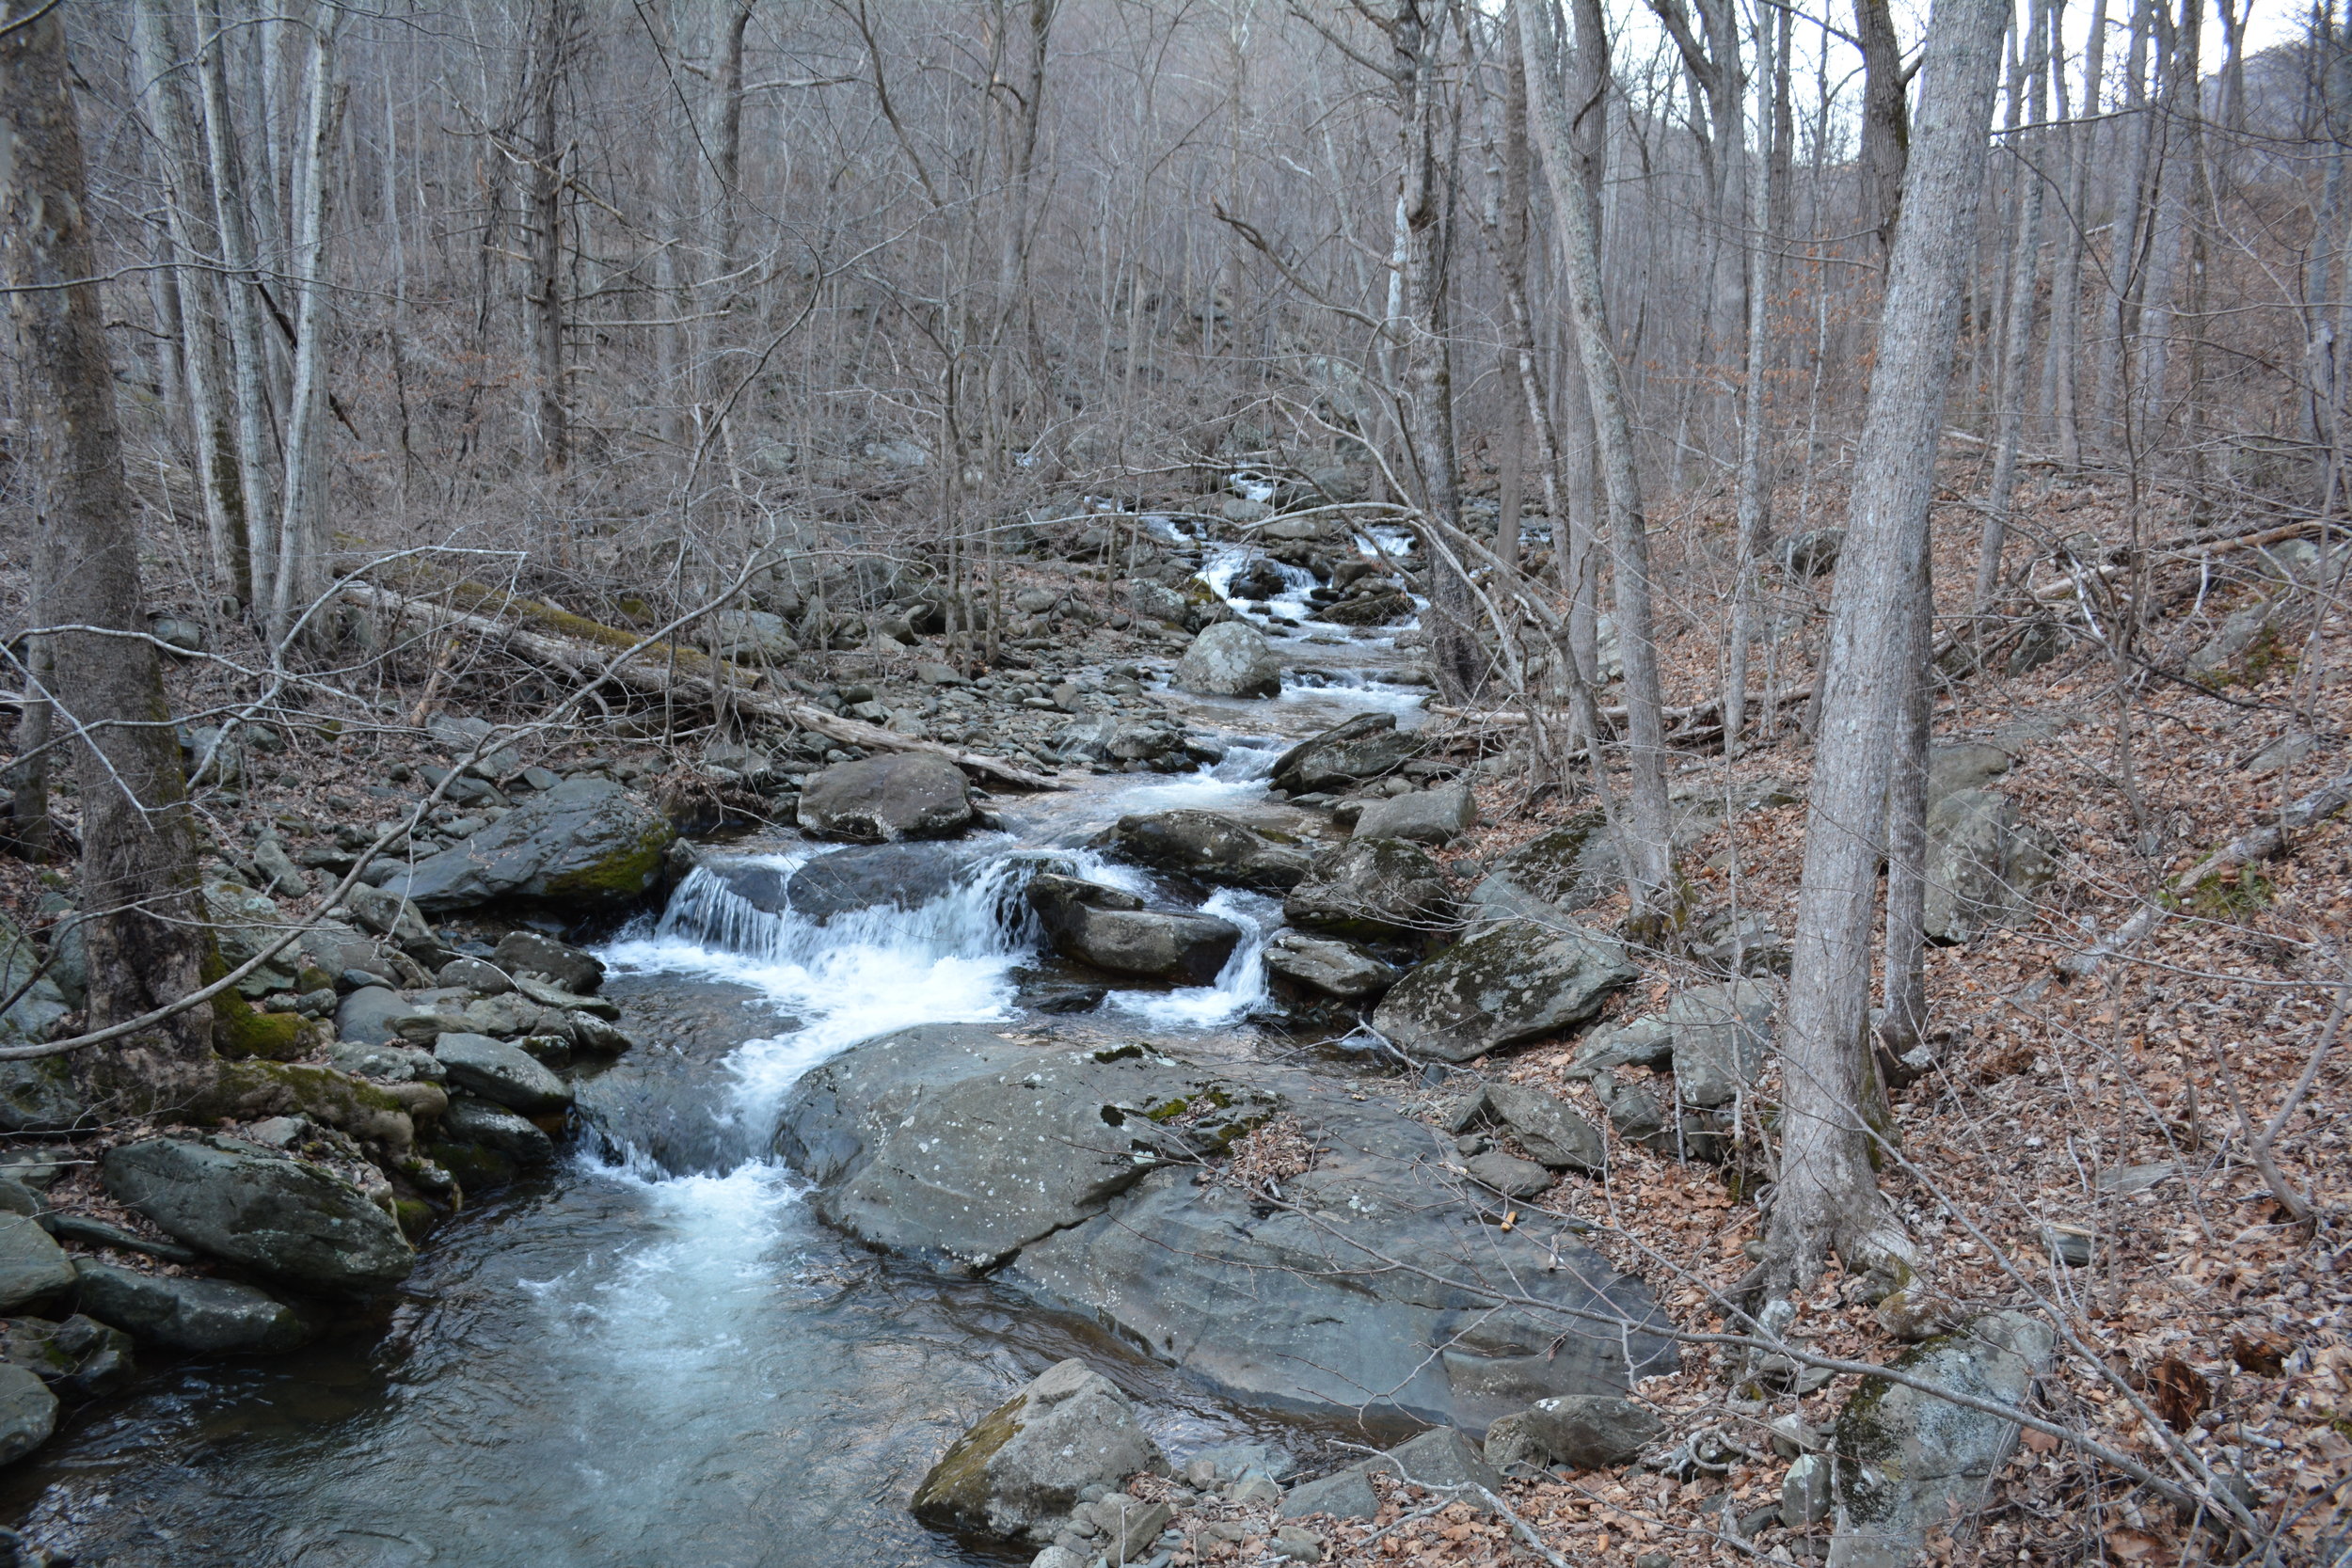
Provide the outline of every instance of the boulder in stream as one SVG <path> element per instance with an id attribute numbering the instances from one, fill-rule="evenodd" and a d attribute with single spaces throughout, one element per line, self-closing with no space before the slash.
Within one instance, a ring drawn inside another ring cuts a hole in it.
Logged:
<path id="1" fill-rule="evenodd" d="M 1227 1060 L 1191 1062 L 1136 1044 L 1080 1051 L 1007 1040 L 987 1025 L 928 1025 L 870 1040 L 826 1061 L 802 1080 L 783 1109 L 776 1151 L 816 1183 L 815 1212 L 867 1243 L 899 1254 L 994 1271 L 998 1282 L 1089 1319 L 1239 1399 L 1314 1414 L 1393 1416 L 1473 1427 L 1556 1394 L 1613 1394 L 1677 1362 L 1646 1285 L 1564 1237 L 1555 1267 L 1546 1239 L 1495 1227 L 1438 1162 L 1434 1131 L 1379 1098 L 1350 1100 L 1348 1083 L 1289 1068 Z M 1216 1164 L 1251 1129 L 1287 1113 L 1320 1151 L 1311 1169 L 1284 1180 L 1285 1206 L 1270 1210 L 1216 1177 Z"/>
<path id="2" fill-rule="evenodd" d="M 1417 735 L 1398 730 L 1394 714 L 1384 712 L 1367 712 L 1357 715 L 1289 749 L 1277 759 L 1271 773 L 1272 787 L 1294 794 L 1343 790 L 1391 772 L 1420 753 L 1422 745 Z"/>
<path id="3" fill-rule="evenodd" d="M 46 1442 L 55 1430 L 58 1401 L 40 1377 L 21 1367 L 0 1363 L 0 1465 L 11 1464 Z"/>
<path id="4" fill-rule="evenodd" d="M 579 776 L 532 798 L 462 843 L 436 854 L 384 882 L 384 891 L 408 898 L 429 914 L 510 898 L 547 902 L 572 909 L 622 906 L 643 897 L 660 884 L 673 831 L 661 814 L 609 780 Z"/>
<path id="5" fill-rule="evenodd" d="M 73 1267 L 64 1251 L 35 1220 L 15 1212 L 0 1213 L 0 1313 L 10 1313 L 70 1290 L 73 1283 Z"/>
<path id="6" fill-rule="evenodd" d="M 433 1053 L 453 1085 L 530 1117 L 568 1110 L 574 1100 L 572 1086 L 521 1048 L 485 1035 L 470 1033 L 444 1033 L 436 1039 Z"/>
<path id="7" fill-rule="evenodd" d="M 1181 689 L 1207 696 L 1259 698 L 1279 697 L 1282 689 L 1281 665 L 1263 635 L 1248 622 L 1224 621 L 1201 630 L 1175 667 L 1170 680 Z"/>
<path id="8" fill-rule="evenodd" d="M 1133 1403 L 1115 1384 L 1073 1357 L 1047 1370 L 966 1432 L 928 1473 L 914 1494 L 912 1511 L 924 1522 L 967 1534 L 1041 1544 L 1054 1539 L 1087 1495 L 1115 1491 L 1138 1472 L 1167 1473 L 1167 1460 L 1137 1420 Z"/>
<path id="9" fill-rule="evenodd" d="M 1570 923 L 1513 920 L 1486 925 L 1411 971 L 1389 992 L 1373 1017 L 1374 1027 L 1407 1053 L 1452 1062 L 1467 1061 L 1496 1049 L 1549 1035 L 1595 1016 L 1610 993 L 1640 976 L 1618 941 Z"/>
<path id="10" fill-rule="evenodd" d="M 233 1281 L 148 1274 L 86 1259 L 78 1263 L 80 1310 L 137 1338 L 172 1349 L 199 1353 L 285 1352 L 300 1347 L 315 1336 L 318 1326 L 311 1315 L 253 1286 Z"/>
<path id="11" fill-rule="evenodd" d="M 1104 846 L 1123 859 L 1206 882 L 1270 893 L 1283 893 L 1296 886 L 1306 876 L 1313 855 L 1307 847 L 1294 836 L 1257 828 L 1229 816 L 1202 810 L 1184 809 L 1120 816 Z"/>
<path id="12" fill-rule="evenodd" d="M 1032 878 L 1025 893 L 1059 954 L 1099 969 L 1195 986 L 1213 983 L 1243 936 L 1242 927 L 1217 917 L 1192 912 L 1146 910 L 1139 896 L 1116 888 L 1044 872 Z"/>
<path id="13" fill-rule="evenodd" d="M 606 973 L 603 961 L 591 953 L 533 931 L 516 930 L 502 936 L 493 952 L 494 960 L 509 973 L 533 973 L 544 975 L 568 991 L 583 995 L 594 994 L 599 988 Z"/>
<path id="14" fill-rule="evenodd" d="M 967 782 L 959 768 L 946 758 L 930 752 L 902 752 L 835 765 L 807 777 L 799 803 L 799 825 L 813 836 L 866 844 L 955 837 L 964 832 L 974 820 Z"/>
<path id="15" fill-rule="evenodd" d="M 1266 969 L 1298 984 L 1333 996 L 1354 998 L 1376 995 L 1392 986 L 1401 973 L 1392 965 L 1344 941 L 1285 928 L 1269 941 L 1263 952 Z"/>
<path id="16" fill-rule="evenodd" d="M 262 1274 L 332 1293 L 363 1294 L 404 1279 L 414 1269 L 415 1253 L 392 1217 L 350 1181 L 317 1164 L 238 1139 L 210 1135 L 172 1135 L 120 1145 L 106 1152 L 102 1177 L 109 1195 L 182 1242 Z"/>
<path id="17" fill-rule="evenodd" d="M 786 897 L 792 911 L 820 924 L 869 909 L 912 910 L 952 892 L 965 861 L 959 851 L 934 845 L 898 843 L 849 848 L 815 857 L 791 874 L 786 884 Z"/>

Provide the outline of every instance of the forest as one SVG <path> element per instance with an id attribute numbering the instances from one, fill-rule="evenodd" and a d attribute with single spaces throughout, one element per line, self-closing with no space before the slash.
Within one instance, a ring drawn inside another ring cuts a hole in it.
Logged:
<path id="1" fill-rule="evenodd" d="M 2352 14 L 2216 0 L 3 0 L 0 12 L 0 1564 L 1123 1564 L 2313 1563 L 2352 1561 L 2352 1287 L 2344 1280 L 2352 913 Z"/>

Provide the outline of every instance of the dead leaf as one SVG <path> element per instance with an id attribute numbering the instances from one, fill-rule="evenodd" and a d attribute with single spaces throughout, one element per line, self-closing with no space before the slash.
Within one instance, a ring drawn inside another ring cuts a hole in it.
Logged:
<path id="1" fill-rule="evenodd" d="M 2176 1354 L 2169 1354 L 2146 1372 L 2145 1387 L 2154 1410 L 2175 1432 L 2185 1432 L 2212 1402 L 2213 1390 L 2208 1381 Z"/>
<path id="2" fill-rule="evenodd" d="M 2151 1568 L 2172 1561 L 2171 1551 L 2160 1538 L 2144 1531 L 2128 1528 L 2119 1528 L 2109 1532 L 2106 1540 L 2109 1554 L 2119 1561 L 2147 1565 Z"/>

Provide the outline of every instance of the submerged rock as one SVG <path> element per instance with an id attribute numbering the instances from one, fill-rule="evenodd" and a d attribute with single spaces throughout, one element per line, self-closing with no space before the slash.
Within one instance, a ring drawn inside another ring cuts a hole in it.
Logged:
<path id="1" fill-rule="evenodd" d="M 1313 856 L 1298 839 L 1253 827 L 1231 816 L 1201 810 L 1174 810 L 1162 813 L 1122 816 L 1109 832 L 1107 847 L 1124 859 L 1207 882 L 1269 893 L 1286 893 L 1305 878 Z"/>
<path id="2" fill-rule="evenodd" d="M 1117 1386 L 1075 1358 L 1057 1363 L 992 1412 L 954 1443 L 923 1480 L 914 1496 L 913 1512 L 925 1523 L 970 1534 L 1039 1544 L 1052 1541 L 1088 1493 L 1113 1492 L 1139 1471 L 1166 1472 L 1168 1462 L 1136 1420 L 1133 1403 Z"/>
<path id="3" fill-rule="evenodd" d="M 415 1253 L 390 1215 L 376 1206 L 353 1183 L 321 1166 L 235 1139 L 205 1135 L 158 1137 L 116 1147 L 104 1158 L 102 1176 L 108 1195 L 192 1247 L 262 1273 L 336 1293 L 365 1293 L 404 1278 L 414 1269 Z"/>
<path id="4" fill-rule="evenodd" d="M 1343 790 L 1391 772 L 1420 753 L 1422 745 L 1417 735 L 1397 730 L 1395 715 L 1384 712 L 1369 712 L 1357 715 L 1291 748 L 1277 758 L 1270 776 L 1273 787 L 1294 794 Z"/>
<path id="5" fill-rule="evenodd" d="M 800 799 L 798 821 L 803 830 L 818 837 L 872 844 L 913 839 L 950 838 L 961 834 L 974 820 L 968 785 L 960 768 L 944 757 L 927 752 L 908 752 L 840 764 L 808 776 Z"/>
<path id="6" fill-rule="evenodd" d="M 519 805 L 481 832 L 384 882 L 384 891 L 409 898 L 429 914 L 510 898 L 542 901 L 575 909 L 627 905 L 652 891 L 661 879 L 665 852 L 675 835 L 665 817 L 607 779 L 572 778 Z"/>
<path id="7" fill-rule="evenodd" d="M 1410 972 L 1390 991 L 1373 1017 L 1374 1027 L 1406 1053 L 1448 1061 L 1467 1061 L 1501 1047 L 1540 1037 L 1594 1016 L 1609 994 L 1640 975 L 1615 940 L 1573 925 L 1515 920 L 1486 925 Z"/>
<path id="8" fill-rule="evenodd" d="M 1245 621 L 1225 621 L 1202 629 L 1174 668 L 1170 681 L 1180 689 L 1201 695 L 1249 698 L 1276 698 L 1282 690 L 1281 665 L 1261 632 Z"/>
<path id="9" fill-rule="evenodd" d="M 1624 1392 L 1629 1376 L 1650 1376 L 1677 1363 L 1647 1287 L 1568 1241 L 1553 1269 L 1546 1242 L 1495 1228 L 1432 1158 L 1432 1130 L 1376 1101 L 1349 1100 L 1345 1083 L 1255 1063 L 1189 1063 L 1135 1047 L 1073 1052 L 1008 1041 L 984 1025 L 930 1025 L 865 1042 L 809 1072 L 784 1107 L 776 1151 L 818 1184 L 816 1212 L 866 1243 L 900 1254 L 995 1270 L 1000 1283 L 1086 1316 L 1237 1398 L 1315 1413 L 1364 1411 L 1475 1426 L 1554 1394 Z M 1284 1207 L 1269 1210 L 1214 1177 L 1215 1164 L 1237 1136 L 1287 1112 L 1320 1151 L 1311 1169 L 1283 1180 Z"/>

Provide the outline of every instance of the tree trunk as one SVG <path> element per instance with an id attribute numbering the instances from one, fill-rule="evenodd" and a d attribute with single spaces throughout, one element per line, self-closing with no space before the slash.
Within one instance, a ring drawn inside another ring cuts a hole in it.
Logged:
<path id="1" fill-rule="evenodd" d="M 572 22 L 571 0 L 545 0 L 542 27 L 535 48 L 531 148 L 532 162 L 529 184 L 529 226 L 532 340 L 537 383 L 537 411 L 542 466 L 548 476 L 560 480 L 568 465 L 570 442 L 564 348 L 564 310 L 562 283 L 563 234 L 563 149 L 558 143 L 558 108 Z"/>
<path id="2" fill-rule="evenodd" d="M 2067 209 L 2054 270 L 2052 323 L 2045 348 L 2046 374 L 2058 455 L 2070 468 L 2079 467 L 2082 458 L 2079 412 L 2082 338 L 2082 265 L 2086 249 L 2087 211 L 2094 156 L 2104 66 L 2107 0 L 2093 0 L 2084 58 L 2084 92 L 2079 113 L 2086 123 L 2070 125 L 2065 132 L 2070 160 Z M 2062 48 L 2053 55 L 2062 68 L 2054 73 L 2063 93 Z M 2061 118 L 2067 117 L 2061 97 Z"/>
<path id="3" fill-rule="evenodd" d="M 1883 253 L 1892 245 L 1903 196 L 1911 135 L 1901 43 L 1893 19 L 1890 0 L 1854 0 L 1856 39 L 1865 64 L 1861 125 L 1862 226 L 1874 233 Z"/>
<path id="4" fill-rule="evenodd" d="M 1769 255 L 1778 242 L 1767 222 L 1764 234 L 1756 234 L 1757 215 L 1752 198 L 1741 215 L 1745 258 L 1749 268 L 1741 427 L 1737 489 L 1732 625 L 1724 681 L 1724 746 L 1726 757 L 1738 755 L 1745 723 L 1750 646 L 1754 631 L 1757 563 L 1769 542 L 1771 484 L 1766 460 L 1765 419 L 1768 361 Z M 1765 26 L 1758 26 L 1759 77 L 1769 81 L 1781 80 Z M 1767 168 L 1775 162 L 1769 139 L 1777 135 L 1776 119 L 1767 119 Z M 1753 193 L 1753 182 L 1742 182 L 1742 190 Z"/>
<path id="5" fill-rule="evenodd" d="M 1629 746 L 1629 784 L 1625 835 L 1631 929 L 1646 938 L 1664 937 L 1678 921 L 1665 791 L 1662 703 L 1652 625 L 1648 551 L 1641 485 L 1621 372 L 1606 325 L 1597 245 L 1587 193 L 1568 154 L 1570 123 L 1560 99 L 1559 52 L 1550 0 L 1517 0 L 1529 87 L 1531 135 L 1550 185 L 1567 294 L 1597 440 L 1607 495 L 1618 640 L 1624 665 Z"/>
<path id="6" fill-rule="evenodd" d="M 88 1022 L 101 1027 L 169 1003 L 199 987 L 211 941 L 203 927 L 193 827 L 153 642 L 147 640 L 135 509 L 126 485 L 89 226 L 82 149 L 69 78 L 61 11 L 37 11 L 0 32 L 0 245 L 12 295 L 27 427 L 42 476 L 34 613 L 69 629 L 51 634 L 56 667 L 72 672 L 70 700 L 57 716 L 73 736 L 82 810 L 80 885 L 88 943 Z M 93 1086 L 134 1114 L 184 1105 L 212 1081 L 211 1008 L 202 1006 L 84 1066 Z"/>
<path id="7" fill-rule="evenodd" d="M 2134 317 L 2131 305 L 2139 258 L 2143 197 L 2153 131 L 2146 92 L 2147 58 L 2156 0 L 2137 0 L 2125 71 L 2122 134 L 2124 145 L 2109 204 L 2107 279 L 2100 309 L 2101 334 L 2097 345 L 2092 428 L 2098 440 L 2111 445 L 2117 435 L 2123 367 Z"/>
<path id="8" fill-rule="evenodd" d="M 48 636 L 27 637 L 21 674 L 26 691 L 14 736 L 18 759 L 8 770 L 11 813 L 10 834 L 15 852 L 29 862 L 40 863 L 48 860 L 53 836 L 49 810 L 52 760 L 49 752 L 56 707 L 49 695 L 53 685 L 54 666 Z"/>
<path id="9" fill-rule="evenodd" d="M 1934 675 L 1929 660 L 1933 641 L 1932 572 L 1925 528 L 1913 567 L 1915 578 L 1914 610 L 1896 664 L 1899 677 L 1906 677 L 1898 750 L 1889 781 L 1881 1040 L 1891 1057 L 1900 1058 L 1923 1038 L 1927 1012 L 1925 973 L 1926 816 Z"/>
<path id="10" fill-rule="evenodd" d="M 298 290 L 294 361 L 285 454 L 284 510 L 278 532 L 279 553 L 268 622 L 272 640 L 282 643 L 322 586 L 326 541 L 326 341 L 327 320 L 327 221 L 332 183 L 332 149 L 340 127 L 342 94 L 335 73 L 335 44 L 344 10 L 341 4 L 327 3 L 313 11 L 302 145 L 295 172 L 297 221 L 294 287 Z"/>
<path id="11" fill-rule="evenodd" d="M 1903 710 L 1915 675 L 1901 662 L 1914 632 L 1936 456 L 1981 187 L 2008 8 L 2004 0 L 1939 0 L 1931 17 L 1917 124 L 1889 267 L 1876 362 L 1857 458 L 1820 686 L 1825 694 L 1810 798 L 1789 992 L 1780 1032 L 1784 1097 L 1780 1166 L 1761 1280 L 1774 1296 L 1813 1280 L 1833 1247 L 1859 1273 L 1895 1241 L 1872 1179 L 1864 1108 L 1871 1079 L 1865 1041 L 1870 990 L 1869 937 L 1893 758 L 1902 750 Z"/>

